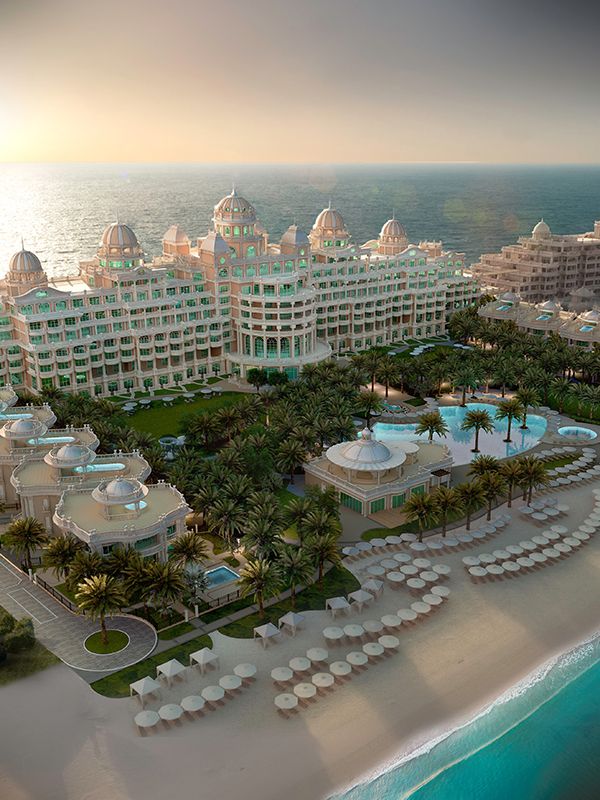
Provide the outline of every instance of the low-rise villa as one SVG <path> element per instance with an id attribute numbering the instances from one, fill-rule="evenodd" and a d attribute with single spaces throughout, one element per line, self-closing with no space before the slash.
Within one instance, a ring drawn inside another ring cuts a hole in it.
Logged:
<path id="1" fill-rule="evenodd" d="M 333 445 L 322 454 L 304 465 L 307 485 L 332 486 L 338 493 L 341 504 L 365 516 L 388 515 L 392 511 L 394 516 L 402 514 L 402 507 L 411 494 L 424 494 L 449 483 L 452 460 L 446 445 L 403 440 L 388 444 L 376 440 L 369 429 L 365 428 L 356 440 Z"/>
<path id="2" fill-rule="evenodd" d="M 53 520 L 56 527 L 63 533 L 70 533 L 86 543 L 90 549 L 103 555 L 109 554 L 115 545 L 135 547 L 143 557 L 154 556 L 166 562 L 169 541 L 185 531 L 185 517 L 191 510 L 181 493 L 172 485 L 162 482 L 148 486 L 135 479 L 119 477 L 102 482 L 94 488 L 78 488 L 65 491 L 56 506 Z"/>
<path id="3" fill-rule="evenodd" d="M 503 294 L 496 300 L 481 307 L 478 312 L 482 318 L 496 321 L 511 320 L 522 330 L 534 334 L 544 336 L 554 333 L 567 340 L 569 345 L 591 349 L 597 344 L 600 344 L 599 312 L 594 309 L 579 313 L 564 310 L 557 302 L 549 300 L 538 304 L 524 303 L 519 296 L 511 291 Z"/>

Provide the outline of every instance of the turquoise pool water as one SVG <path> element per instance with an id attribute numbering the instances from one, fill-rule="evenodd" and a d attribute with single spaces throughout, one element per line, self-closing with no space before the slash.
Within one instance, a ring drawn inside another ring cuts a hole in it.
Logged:
<path id="1" fill-rule="evenodd" d="M 122 470 L 125 468 L 125 464 L 121 463 L 100 463 L 96 464 L 92 464 L 85 466 L 79 466 L 74 468 L 74 472 L 79 474 L 84 473 L 105 472 L 109 472 Z"/>
<path id="2" fill-rule="evenodd" d="M 558 428 L 558 434 L 567 437 L 590 441 L 596 438 L 597 436 L 596 432 L 588 428 L 577 426 L 567 426 Z"/>
<path id="3" fill-rule="evenodd" d="M 0 413 L 0 420 L 28 419 L 33 417 L 33 413 L 24 412 L 20 413 Z"/>
<path id="4" fill-rule="evenodd" d="M 495 407 L 489 404 L 473 402 L 464 407 L 457 406 L 441 407 L 439 411 L 450 429 L 445 437 L 434 436 L 434 442 L 440 442 L 448 446 L 456 466 L 470 462 L 475 455 L 471 451 L 474 444 L 474 432 L 461 431 L 461 425 L 468 410 L 487 410 L 494 421 L 494 432 L 489 434 L 480 431 L 479 442 L 480 454 L 490 455 L 501 458 L 517 455 L 535 446 L 545 433 L 547 425 L 546 419 L 538 415 L 532 414 L 527 415 L 527 430 L 521 430 L 520 423 L 513 421 L 511 432 L 511 442 L 506 444 L 503 440 L 506 436 L 508 424 L 506 420 L 494 420 Z M 415 433 L 416 423 L 407 423 L 401 424 L 378 422 L 373 427 L 374 436 L 380 441 L 393 443 L 398 440 L 428 440 L 427 434 L 419 436 Z"/>
<path id="5" fill-rule="evenodd" d="M 57 444 L 70 443 L 75 441 L 75 437 L 69 436 L 48 436 L 46 437 L 41 437 L 38 439 L 33 438 L 28 440 L 28 444 L 34 445 L 39 444 Z"/>
<path id="6" fill-rule="evenodd" d="M 213 569 L 209 570 L 205 573 L 208 583 L 208 588 L 211 589 L 223 584 L 238 580 L 239 576 L 234 570 L 224 565 L 222 565 Z"/>
<path id="7" fill-rule="evenodd" d="M 415 753 L 398 761 L 398 765 L 383 774 L 340 795 L 335 800 L 481 800 L 594 800 L 599 797 L 600 771 L 600 639 L 596 638 L 557 658 L 509 692 L 471 722 Z"/>

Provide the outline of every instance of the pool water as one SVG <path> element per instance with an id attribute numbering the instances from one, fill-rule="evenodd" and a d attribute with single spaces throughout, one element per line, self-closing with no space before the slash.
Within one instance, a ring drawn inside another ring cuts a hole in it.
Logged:
<path id="1" fill-rule="evenodd" d="M 38 439 L 33 438 L 28 440 L 28 444 L 32 445 L 43 444 L 58 444 L 71 443 L 75 441 L 75 437 L 69 436 L 49 436 L 47 437 L 41 437 Z"/>
<path id="2" fill-rule="evenodd" d="M 93 464 L 85 466 L 79 466 L 74 468 L 74 472 L 79 474 L 83 473 L 108 472 L 119 471 L 125 469 L 125 464 L 121 463 L 100 463 L 98 464 Z"/>
<path id="3" fill-rule="evenodd" d="M 0 413 L 0 420 L 28 419 L 33 417 L 33 413 L 23 412 L 19 413 Z"/>
<path id="4" fill-rule="evenodd" d="M 592 430 L 587 428 L 576 426 L 566 426 L 558 429 L 558 434 L 566 437 L 584 440 L 594 440 L 598 435 Z"/>
<path id="5" fill-rule="evenodd" d="M 205 573 L 208 583 L 208 588 L 211 589 L 230 582 L 237 581 L 239 576 L 235 571 L 227 566 L 222 565 L 213 569 L 209 570 Z"/>
<path id="6" fill-rule="evenodd" d="M 527 430 L 522 430 L 518 421 L 513 420 L 511 431 L 511 442 L 506 444 L 503 440 L 506 436 L 508 425 L 507 420 L 494 420 L 495 407 L 489 404 L 473 402 L 465 406 L 440 407 L 439 411 L 449 428 L 445 437 L 434 436 L 433 442 L 445 444 L 448 448 L 456 465 L 469 463 L 476 455 L 490 455 L 499 458 L 505 458 L 517 455 L 530 449 L 538 443 L 546 431 L 547 420 L 539 415 L 527 414 Z M 428 441 L 428 434 L 419 435 L 415 433 L 417 423 L 400 424 L 377 422 L 373 429 L 375 439 L 393 444 L 398 440 Z M 492 418 L 495 430 L 490 434 L 481 431 L 479 437 L 479 454 L 471 453 L 475 438 L 474 431 L 462 431 L 461 426 L 468 410 L 487 410 Z"/>

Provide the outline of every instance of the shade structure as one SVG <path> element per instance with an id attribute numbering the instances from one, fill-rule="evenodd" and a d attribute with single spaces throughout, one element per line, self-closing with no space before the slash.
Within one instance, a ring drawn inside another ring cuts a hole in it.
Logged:
<path id="1" fill-rule="evenodd" d="M 495 557 L 498 561 L 502 561 L 510 559 L 511 555 L 507 550 L 504 550 L 500 549 L 493 551 L 494 558 Z"/>
<path id="2" fill-rule="evenodd" d="M 396 636 L 390 635 L 384 635 L 378 638 L 378 642 L 383 648 L 387 650 L 391 650 L 395 649 L 399 647 L 400 641 Z"/>
<path id="3" fill-rule="evenodd" d="M 225 690 L 219 685 L 210 685 L 201 690 L 201 695 L 206 702 L 217 702 L 223 699 L 225 694 Z"/>
<path id="4" fill-rule="evenodd" d="M 373 549 L 373 545 L 369 542 L 365 541 L 361 541 L 356 543 L 355 548 L 360 552 L 365 552 L 369 551 Z"/>
<path id="5" fill-rule="evenodd" d="M 432 570 L 427 570 L 420 573 L 419 577 L 427 583 L 433 583 L 438 581 L 440 576 Z"/>
<path id="6" fill-rule="evenodd" d="M 437 595 L 431 594 L 425 594 L 422 599 L 424 603 L 432 607 L 436 607 L 443 604 L 443 599 Z"/>
<path id="7" fill-rule="evenodd" d="M 407 576 L 414 576 L 418 574 L 418 568 L 412 564 L 408 564 L 400 567 L 400 571 Z"/>
<path id="8" fill-rule="evenodd" d="M 385 536 L 385 540 L 387 545 L 396 546 L 401 544 L 402 540 L 400 536 L 393 535 Z"/>
<path id="9" fill-rule="evenodd" d="M 212 663 L 218 664 L 219 656 L 210 649 L 206 647 L 189 655 L 190 665 L 194 663 L 200 667 L 201 674 L 205 672 L 206 667 Z"/>
<path id="10" fill-rule="evenodd" d="M 334 661 L 329 666 L 330 672 L 334 675 L 338 677 L 342 677 L 347 675 L 351 672 L 352 666 L 346 661 Z"/>
<path id="11" fill-rule="evenodd" d="M 273 681 L 280 683 L 287 682 L 293 679 L 293 671 L 288 667 L 277 667 L 271 670 L 271 677 Z"/>
<path id="12" fill-rule="evenodd" d="M 404 553 L 398 553 L 393 556 L 394 560 L 401 564 L 407 564 L 411 562 L 411 558 L 410 554 L 406 553 L 402 552 Z"/>
<path id="13" fill-rule="evenodd" d="M 462 562 L 466 567 L 479 566 L 480 562 L 479 557 L 475 556 L 467 556 L 462 558 Z"/>
<path id="14" fill-rule="evenodd" d="M 514 573 L 520 571 L 520 565 L 514 561 L 510 560 L 502 562 L 502 566 L 505 572 Z"/>
<path id="15" fill-rule="evenodd" d="M 431 606 L 423 601 L 418 601 L 411 604 L 411 609 L 417 613 L 423 615 L 428 614 L 431 610 Z"/>
<path id="16" fill-rule="evenodd" d="M 522 547 L 518 545 L 507 545 L 505 549 L 512 555 L 517 555 L 517 556 L 521 555 L 525 552 L 524 551 Z"/>
<path id="17" fill-rule="evenodd" d="M 201 710 L 204 708 L 205 702 L 204 698 L 198 695 L 189 695 L 191 696 L 184 697 L 181 702 L 181 706 L 185 711 L 190 712 L 196 712 Z"/>
<path id="18" fill-rule="evenodd" d="M 289 693 L 283 693 L 278 695 L 274 699 L 274 703 L 276 707 L 282 710 L 290 710 L 296 708 L 298 704 L 298 697 L 293 694 Z"/>
<path id="19" fill-rule="evenodd" d="M 426 585 L 424 581 L 420 578 L 410 578 L 406 581 L 406 585 L 411 589 L 416 590 L 420 590 L 424 589 Z"/>
<path id="20" fill-rule="evenodd" d="M 490 564 L 495 563 L 496 559 L 492 554 L 487 553 L 483 553 L 479 555 L 479 560 L 481 565 L 486 565 Z"/>
<path id="21" fill-rule="evenodd" d="M 498 564 L 490 564 L 486 569 L 489 574 L 493 575 L 498 576 L 502 575 L 504 571 L 502 567 Z"/>
<path id="22" fill-rule="evenodd" d="M 329 688 L 334 684 L 335 680 L 334 676 L 330 673 L 320 672 L 315 674 L 310 678 L 313 685 L 319 688 Z"/>
<path id="23" fill-rule="evenodd" d="M 352 623 L 347 625 L 343 627 L 344 634 L 349 638 L 361 638 L 364 634 L 364 628 L 360 625 L 356 623 Z"/>
<path id="24" fill-rule="evenodd" d="M 550 559 L 555 559 L 560 558 L 561 554 L 555 547 L 550 547 L 552 548 L 545 548 L 542 552 Z"/>
<path id="25" fill-rule="evenodd" d="M 529 540 L 524 540 L 520 542 L 519 543 L 519 544 L 525 551 L 532 552 L 536 550 L 537 546 L 533 541 Z"/>
<path id="26" fill-rule="evenodd" d="M 370 576 L 379 577 L 384 576 L 386 571 L 385 568 L 380 565 L 376 564 L 371 566 L 366 569 Z"/>
<path id="27" fill-rule="evenodd" d="M 326 609 L 330 610 L 333 618 L 336 614 L 339 611 L 343 612 L 348 610 L 350 606 L 348 600 L 344 597 L 339 596 L 327 599 L 325 605 Z"/>
<path id="28" fill-rule="evenodd" d="M 397 615 L 403 622 L 412 622 L 416 620 L 418 615 L 412 608 L 403 608 L 398 610 Z"/>
<path id="29" fill-rule="evenodd" d="M 382 591 L 384 585 L 382 581 L 374 578 L 370 578 L 360 587 L 364 590 L 376 596 Z"/>
<path id="30" fill-rule="evenodd" d="M 156 680 L 148 676 L 147 676 L 135 682 L 130 684 L 130 695 L 137 694 L 141 701 L 143 707 L 145 697 L 150 694 L 157 692 L 161 689 L 161 684 Z"/>
<path id="31" fill-rule="evenodd" d="M 368 663 L 368 655 L 361 651 L 352 651 L 347 654 L 346 659 L 351 666 L 363 666 Z"/>
<path id="32" fill-rule="evenodd" d="M 329 626 L 323 630 L 323 635 L 326 640 L 334 641 L 342 639 L 344 635 L 344 632 L 342 628 L 335 626 Z"/>
<path id="33" fill-rule="evenodd" d="M 419 569 L 428 569 L 431 565 L 431 561 L 428 559 L 419 557 L 413 560 L 413 565 Z"/>
<path id="34" fill-rule="evenodd" d="M 535 552 L 530 554 L 530 557 L 534 562 L 539 564 L 544 563 L 548 560 L 546 556 L 541 552 Z"/>
<path id="35" fill-rule="evenodd" d="M 240 677 L 234 674 L 229 674 L 221 677 L 219 681 L 219 686 L 226 691 L 235 691 L 241 687 L 242 681 Z"/>
<path id="36" fill-rule="evenodd" d="M 368 603 L 374 599 L 374 595 L 370 593 L 363 589 L 358 589 L 358 590 L 351 592 L 348 596 L 349 601 L 354 605 L 361 611 L 363 606 Z"/>
<path id="37" fill-rule="evenodd" d="M 375 658 L 380 656 L 384 653 L 384 647 L 377 642 L 369 642 L 362 647 L 364 653 L 370 658 Z"/>
<path id="38" fill-rule="evenodd" d="M 427 550 L 429 546 L 424 542 L 420 542 L 417 541 L 413 542 L 409 545 L 410 549 L 416 552 L 423 552 Z"/>
<path id="39" fill-rule="evenodd" d="M 436 573 L 440 576 L 448 576 L 451 572 L 451 567 L 446 564 L 433 564 L 432 571 Z"/>
<path id="40" fill-rule="evenodd" d="M 381 560 L 380 565 L 386 570 L 393 570 L 397 568 L 397 561 L 392 558 L 388 558 Z"/>
<path id="41" fill-rule="evenodd" d="M 383 623 L 379 620 L 367 620 L 361 623 L 363 628 L 367 633 L 380 633 L 383 629 Z"/>
<path id="42" fill-rule="evenodd" d="M 391 614 L 387 614 L 382 616 L 381 620 L 385 628 L 390 628 L 395 629 L 401 627 L 402 623 L 402 619 L 397 615 Z"/>
<path id="43" fill-rule="evenodd" d="M 474 566 L 467 569 L 472 577 L 485 577 L 487 574 L 486 568 L 479 566 Z"/>
<path id="44" fill-rule="evenodd" d="M 391 571 L 386 576 L 388 581 L 392 584 L 398 585 L 405 581 L 406 577 L 404 574 L 398 571 Z"/>
<path id="45" fill-rule="evenodd" d="M 318 663 L 326 661 L 328 657 L 328 652 L 326 649 L 319 647 L 314 647 L 309 649 L 306 653 L 306 657 L 310 660 L 311 663 Z"/>
<path id="46" fill-rule="evenodd" d="M 155 726 L 160 721 L 160 717 L 158 713 L 152 710 L 145 710 L 140 712 L 135 716 L 134 721 L 137 727 L 145 729 Z"/>
<path id="47" fill-rule="evenodd" d="M 183 708 L 179 705 L 174 703 L 170 703 L 164 705 L 160 707 L 158 713 L 161 719 L 167 721 L 173 721 L 178 719 L 182 716 L 183 712 Z"/>
<path id="48" fill-rule="evenodd" d="M 299 626 L 303 623 L 305 619 L 304 615 L 291 611 L 280 617 L 278 623 L 279 629 L 286 628 L 291 631 L 294 637 Z"/>
<path id="49" fill-rule="evenodd" d="M 302 699 L 309 699 L 315 696 L 316 692 L 316 687 L 313 683 L 303 682 L 298 684 L 293 687 L 293 691 L 296 696 Z"/>
<path id="50" fill-rule="evenodd" d="M 379 548 L 387 546 L 387 542 L 386 542 L 385 538 L 378 537 L 370 539 L 371 543 L 374 548 Z"/>
<path id="51" fill-rule="evenodd" d="M 156 669 L 158 678 L 161 675 L 166 678 L 169 685 L 170 685 L 173 679 L 178 675 L 185 672 L 186 667 L 176 659 L 172 659 L 162 664 L 158 665 Z"/>
<path id="52" fill-rule="evenodd" d="M 528 568 L 532 568 L 535 564 L 535 562 L 530 558 L 525 556 L 517 558 L 517 562 L 521 567 L 526 569 Z"/>
<path id="53" fill-rule="evenodd" d="M 262 641 L 263 647 L 266 647 L 268 641 L 280 633 L 279 629 L 273 623 L 269 623 L 255 627 L 253 630 L 253 638 L 258 638 Z"/>
<path id="54" fill-rule="evenodd" d="M 254 677 L 256 675 L 257 669 L 255 665 L 251 663 L 245 662 L 235 666 L 233 671 L 235 675 L 239 677 L 244 680 Z"/>
<path id="55" fill-rule="evenodd" d="M 431 593 L 439 596 L 443 598 L 447 598 L 450 593 L 450 589 L 446 586 L 435 586 L 430 589 Z"/>
<path id="56" fill-rule="evenodd" d="M 311 660 L 303 656 L 291 658 L 289 662 L 289 667 L 295 672 L 304 672 L 310 669 L 311 665 Z"/>

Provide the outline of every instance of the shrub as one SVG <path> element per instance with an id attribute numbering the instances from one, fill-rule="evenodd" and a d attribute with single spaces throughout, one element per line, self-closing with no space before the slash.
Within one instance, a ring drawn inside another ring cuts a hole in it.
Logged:
<path id="1" fill-rule="evenodd" d="M 8 653 L 18 653 L 32 648 L 35 643 L 35 637 L 33 623 L 31 619 L 23 619 L 18 621 L 10 632 L 4 635 L 3 640 L 4 647 Z"/>
<path id="2" fill-rule="evenodd" d="M 0 637 L 1 637 L 11 632 L 15 626 L 16 620 L 4 609 L 0 606 Z"/>
<path id="3" fill-rule="evenodd" d="M 0 665 L 1 665 L 6 661 L 7 657 L 7 653 L 6 649 L 2 643 L 0 641 Z"/>

